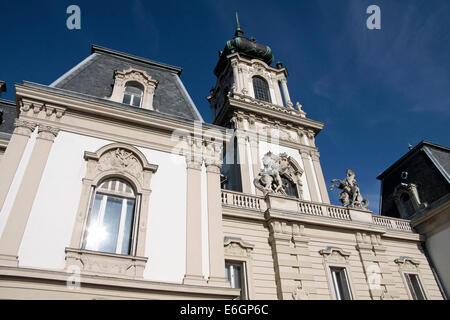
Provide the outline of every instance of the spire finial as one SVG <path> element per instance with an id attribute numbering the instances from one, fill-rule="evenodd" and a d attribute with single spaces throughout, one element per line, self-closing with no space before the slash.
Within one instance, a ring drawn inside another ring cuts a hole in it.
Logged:
<path id="1" fill-rule="evenodd" d="M 244 33 L 240 26 L 238 14 L 237 10 L 236 13 L 236 22 L 237 24 L 235 33 L 235 37 L 239 37 L 243 35 Z"/>

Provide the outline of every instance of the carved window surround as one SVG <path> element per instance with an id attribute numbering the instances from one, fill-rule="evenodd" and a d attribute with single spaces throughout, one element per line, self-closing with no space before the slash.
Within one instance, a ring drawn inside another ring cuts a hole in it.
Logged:
<path id="1" fill-rule="evenodd" d="M 144 71 L 139 70 L 134 68 L 130 68 L 122 71 L 115 71 L 115 80 L 112 94 L 110 100 L 117 102 L 122 103 L 125 90 L 126 84 L 130 82 L 136 82 L 142 85 L 144 89 L 144 91 L 141 104 L 141 108 L 145 109 L 154 110 L 153 103 L 154 92 L 158 85 L 158 81 L 154 79 Z"/>
<path id="2" fill-rule="evenodd" d="M 96 152 L 85 152 L 84 158 L 87 162 L 86 175 L 84 179 L 75 223 L 71 241 L 70 248 L 66 248 L 66 269 L 73 265 L 79 265 L 82 272 L 88 273 L 92 272 L 114 274 L 121 276 L 125 275 L 137 277 L 142 277 L 146 259 L 144 257 L 150 194 L 151 194 L 150 184 L 152 175 L 157 171 L 158 165 L 149 164 L 146 158 L 139 150 L 132 146 L 119 143 L 114 143 L 101 148 Z M 85 230 L 90 212 L 94 195 L 97 187 L 103 180 L 112 177 L 124 179 L 132 185 L 136 193 L 136 208 L 133 237 L 133 242 L 130 256 L 82 250 Z M 112 266 L 102 266 L 108 264 Z"/>
<path id="3" fill-rule="evenodd" d="M 247 284 L 248 293 L 248 297 L 250 300 L 254 299 L 253 276 L 253 259 L 252 254 L 254 247 L 254 245 L 244 242 L 241 238 L 231 237 L 224 237 L 224 254 L 225 260 L 232 262 L 238 262 L 243 264 L 244 266 L 246 278 L 245 280 Z"/>
<path id="4" fill-rule="evenodd" d="M 326 274 L 327 279 L 331 298 L 337 300 L 331 275 L 331 268 L 335 267 L 346 268 L 347 279 L 353 301 L 357 299 L 356 292 L 353 287 L 353 284 L 351 272 L 351 266 L 349 260 L 350 252 L 344 251 L 343 249 L 335 247 L 326 247 L 328 248 L 319 251 L 320 255 L 322 255 L 323 259 L 324 270 Z"/>
<path id="5" fill-rule="evenodd" d="M 402 256 L 393 261 L 398 265 L 398 269 L 400 274 L 406 291 L 408 295 L 409 299 L 413 300 L 406 278 L 406 274 L 414 274 L 418 277 L 422 287 L 423 293 L 426 299 L 429 296 L 423 282 L 419 267 L 420 262 L 410 257 Z"/>
<path id="6" fill-rule="evenodd" d="M 394 190 L 393 197 L 397 208 L 400 214 L 402 219 L 411 219 L 412 216 L 420 210 L 426 207 L 426 203 L 421 203 L 416 185 L 411 183 L 410 184 L 400 183 Z M 404 197 L 408 197 L 406 201 Z"/>
<path id="7" fill-rule="evenodd" d="M 146 263 L 148 259 L 143 257 L 121 255 L 101 252 L 98 252 L 81 249 L 66 248 L 66 267 L 73 270 L 74 266 L 79 268 L 83 273 L 88 275 L 113 276 L 118 276 L 126 278 L 142 278 L 145 269 Z"/>

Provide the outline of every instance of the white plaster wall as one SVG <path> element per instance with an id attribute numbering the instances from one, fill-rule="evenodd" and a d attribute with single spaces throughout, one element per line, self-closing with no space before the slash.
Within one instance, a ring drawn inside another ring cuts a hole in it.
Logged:
<path id="1" fill-rule="evenodd" d="M 19 251 L 20 266 L 27 267 L 51 269 L 63 269 L 65 264 L 65 255 L 64 248 L 69 247 L 82 187 L 82 181 L 86 172 L 86 164 L 83 156 L 85 151 L 95 152 L 102 147 L 113 142 L 65 132 L 60 132 L 53 145 L 30 215 Z M 176 282 L 180 283 L 185 273 L 186 195 L 186 167 L 185 162 L 168 153 L 142 148 L 138 148 L 147 158 L 150 163 L 158 165 L 158 170 L 152 177 L 146 246 L 147 267 L 144 272 L 144 278 L 155 281 Z"/>
<path id="2" fill-rule="evenodd" d="M 181 283 L 185 274 L 186 254 L 186 189 L 187 185 L 186 174 L 186 163 L 184 157 L 163 152 L 137 147 L 146 157 L 149 163 L 158 165 L 158 171 L 152 176 L 151 185 L 152 192 L 150 198 L 146 247 L 146 256 L 148 260 L 146 268 L 144 272 L 144 278 L 152 281 L 174 282 Z"/>
<path id="3" fill-rule="evenodd" d="M 264 141 L 259 141 L 259 156 L 261 160 L 265 154 L 270 151 L 276 154 L 285 153 L 295 159 L 304 171 L 304 166 L 303 161 L 300 154 L 298 150 L 278 145 L 278 144 L 269 143 Z M 303 199 L 310 201 L 311 199 L 310 193 L 306 178 L 306 173 L 305 171 L 301 178 L 303 193 Z"/>
<path id="4" fill-rule="evenodd" d="M 35 144 L 37 133 L 37 129 L 30 137 L 25 148 L 24 152 L 20 161 L 11 185 L 0 212 L 0 235 L 2 234 L 6 224 L 15 199 L 21 182 L 23 177 L 31 155 L 33 149 Z"/>
<path id="5" fill-rule="evenodd" d="M 450 269 L 450 253 L 448 249 L 448 245 L 450 242 L 450 224 L 445 229 L 432 235 L 427 238 L 425 244 L 432 261 L 438 273 L 444 287 L 448 290 L 450 289 L 450 273 L 448 272 Z"/>
<path id="6" fill-rule="evenodd" d="M 85 175 L 86 164 L 83 158 L 84 151 L 96 151 L 101 147 L 112 142 L 65 132 L 60 132 L 54 141 L 31 211 L 19 251 L 19 266 L 52 269 L 63 269 L 65 264 L 65 255 L 64 248 L 69 247 L 82 187 L 82 179 Z"/>

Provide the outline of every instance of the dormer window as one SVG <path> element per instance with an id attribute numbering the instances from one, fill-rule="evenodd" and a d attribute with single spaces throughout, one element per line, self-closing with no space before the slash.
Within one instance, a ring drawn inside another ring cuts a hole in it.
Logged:
<path id="1" fill-rule="evenodd" d="M 131 106 L 145 109 L 154 110 L 153 101 L 154 94 L 158 84 L 158 81 L 152 78 L 147 72 L 133 68 L 121 71 L 116 69 L 114 76 L 114 83 L 112 95 L 109 99 L 116 102 L 126 104 Z"/>
<path id="2" fill-rule="evenodd" d="M 143 94 L 143 89 L 141 85 L 138 83 L 130 82 L 126 84 L 122 103 L 137 107 L 140 107 L 141 105 L 142 98 Z"/>
<path id="3" fill-rule="evenodd" d="M 262 78 L 258 76 L 254 76 L 253 79 L 253 86 L 255 99 L 261 100 L 264 101 L 271 103 L 271 100 L 269 88 L 267 81 Z"/>

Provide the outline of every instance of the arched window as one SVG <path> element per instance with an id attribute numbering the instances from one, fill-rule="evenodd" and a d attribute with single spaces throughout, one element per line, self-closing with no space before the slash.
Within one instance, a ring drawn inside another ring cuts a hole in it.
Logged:
<path id="1" fill-rule="evenodd" d="M 281 175 L 281 177 L 285 192 L 287 196 L 292 196 L 290 197 L 298 198 L 298 194 L 297 187 L 296 183 L 290 179 L 286 176 L 285 175 Z"/>
<path id="2" fill-rule="evenodd" d="M 112 253 L 125 255 L 129 255 L 131 251 L 136 201 L 136 194 L 133 188 L 129 183 L 121 179 L 113 178 L 102 181 L 96 190 L 92 202 L 85 236 L 84 249 L 88 250 Z"/>
<path id="3" fill-rule="evenodd" d="M 142 97 L 143 93 L 143 88 L 139 83 L 133 82 L 128 82 L 126 85 L 125 89 L 122 103 L 130 105 L 137 107 L 141 106 Z"/>
<path id="4" fill-rule="evenodd" d="M 256 76 L 254 77 L 253 78 L 253 86 L 255 98 L 256 99 L 264 101 L 271 103 L 271 99 L 269 89 L 269 87 L 267 83 L 263 78 Z"/>

